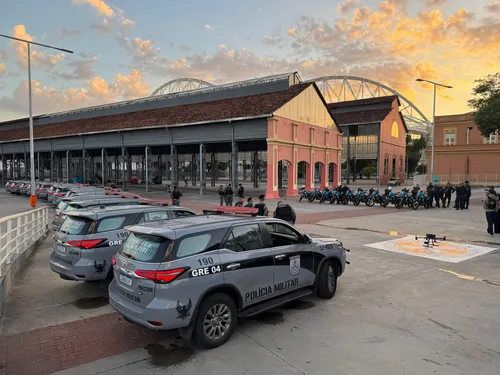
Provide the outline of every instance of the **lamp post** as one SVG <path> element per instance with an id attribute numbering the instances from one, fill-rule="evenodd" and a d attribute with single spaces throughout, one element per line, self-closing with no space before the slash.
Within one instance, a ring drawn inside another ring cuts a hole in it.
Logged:
<path id="1" fill-rule="evenodd" d="M 31 195 L 30 204 L 33 208 L 36 206 L 35 183 L 35 173 L 34 150 L 33 120 L 32 109 L 32 100 L 31 77 L 31 44 L 47 48 L 69 53 L 73 54 L 73 51 L 31 41 L 23 39 L 17 38 L 2 34 L 0 34 L 0 38 L 1 37 L 25 43 L 27 44 L 27 49 L 28 55 L 27 59 L 28 67 L 28 89 L 29 93 L 28 97 L 29 107 L 29 123 L 30 145 L 30 166 L 31 188 Z"/>
<path id="2" fill-rule="evenodd" d="M 418 82 L 426 82 L 432 84 L 434 87 L 433 111 L 432 135 L 431 150 L 431 182 L 433 181 L 434 173 L 434 158 L 435 138 L 435 127 L 436 105 L 436 100 L 437 86 L 438 86 L 450 89 L 454 87 L 434 82 L 429 80 L 419 78 L 415 80 Z"/>

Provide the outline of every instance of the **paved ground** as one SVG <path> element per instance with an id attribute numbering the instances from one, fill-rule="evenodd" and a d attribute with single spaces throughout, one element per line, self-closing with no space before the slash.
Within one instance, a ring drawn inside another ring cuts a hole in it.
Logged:
<path id="1" fill-rule="evenodd" d="M 496 248 L 500 239 L 484 236 L 484 213 L 475 198 L 469 212 L 438 209 L 412 211 L 390 208 L 360 208 L 302 203 L 293 204 L 299 214 L 300 227 L 309 233 L 339 238 L 351 251 L 349 258 L 351 264 L 340 279 L 337 294 L 330 302 L 312 298 L 297 302 L 255 318 L 240 321 L 235 335 L 227 345 L 211 351 L 199 351 L 177 337 L 175 332 L 155 333 L 125 322 L 108 308 L 105 293 L 95 285 L 62 281 L 47 268 L 50 239 L 36 252 L 25 271 L 18 279 L 4 313 L 0 343 L 0 374 L 17 375 L 48 374 L 61 370 L 58 375 L 123 374 L 261 374 L 265 373 L 286 374 L 347 374 L 497 374 L 500 367 L 500 300 L 500 251 L 496 251 L 457 264 L 369 248 L 364 245 L 397 238 L 389 234 L 411 234 L 431 232 Z M 199 210 L 217 202 L 217 196 L 200 199 L 187 195 L 183 205 Z"/>
<path id="2" fill-rule="evenodd" d="M 0 217 L 4 217 L 16 214 L 27 211 L 31 209 L 28 198 L 24 199 L 24 197 L 13 196 L 9 193 L 2 191 L 0 194 Z"/>

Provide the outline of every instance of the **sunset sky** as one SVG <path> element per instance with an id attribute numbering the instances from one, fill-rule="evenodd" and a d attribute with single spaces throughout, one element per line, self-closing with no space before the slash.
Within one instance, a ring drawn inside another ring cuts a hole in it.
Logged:
<path id="1" fill-rule="evenodd" d="M 380 81 L 408 96 L 427 116 L 432 114 L 431 88 L 414 82 L 416 78 L 432 79 L 454 86 L 452 90 L 439 90 L 437 115 L 468 112 L 467 103 L 474 80 L 500 70 L 500 0 L 308 0 L 208 0 L 200 1 L 154 0 L 2 0 L 0 7 L 0 33 L 58 46 L 75 51 L 73 55 L 37 47 L 32 52 L 32 77 L 34 85 L 34 113 L 39 114 L 146 96 L 163 83 L 178 77 L 192 77 L 220 83 L 297 70 L 303 79 L 332 75 L 353 75 Z M 27 116 L 27 51 L 25 45 L 0 38 L 0 121 Z"/>

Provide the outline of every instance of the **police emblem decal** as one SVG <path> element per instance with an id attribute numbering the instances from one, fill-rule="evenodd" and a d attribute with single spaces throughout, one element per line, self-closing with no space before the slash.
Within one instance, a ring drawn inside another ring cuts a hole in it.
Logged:
<path id="1" fill-rule="evenodd" d="M 291 256 L 290 259 L 290 274 L 293 276 L 297 275 L 299 273 L 300 269 L 300 255 L 295 255 L 297 256 Z"/>

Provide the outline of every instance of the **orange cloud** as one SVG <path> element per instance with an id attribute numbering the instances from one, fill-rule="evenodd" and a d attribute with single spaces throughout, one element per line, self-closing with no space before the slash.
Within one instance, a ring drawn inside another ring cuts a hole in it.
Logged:
<path id="1" fill-rule="evenodd" d="M 89 4 L 90 6 L 96 10 L 99 15 L 107 17 L 111 17 L 115 14 L 112 8 L 106 4 L 104 0 L 73 0 L 73 4 L 74 3 L 78 5 Z"/>
<path id="2" fill-rule="evenodd" d="M 48 67 L 56 65 L 58 61 L 64 58 L 65 54 L 63 53 L 54 54 L 50 54 L 43 52 L 37 52 L 32 45 L 31 50 L 31 61 L 34 66 L 38 65 L 42 65 Z M 11 42 L 15 48 L 18 63 L 21 67 L 26 68 L 27 66 L 28 52 L 28 48 L 27 43 L 15 41 Z M 22 39 L 29 41 L 34 41 L 33 37 L 27 33 L 24 25 L 18 25 L 13 28 L 13 36 L 17 38 Z"/>
<path id="3" fill-rule="evenodd" d="M 4 73 L 5 75 L 6 69 L 6 65 L 4 63 L 0 63 L 0 78 Z"/>
<path id="4" fill-rule="evenodd" d="M 343 13 L 349 12 L 351 10 L 355 8 L 358 3 L 359 5 L 360 0 L 347 0 L 343 3 L 339 3 L 337 7 L 338 12 Z"/>
<path id="5" fill-rule="evenodd" d="M 143 81 L 143 74 L 139 70 L 135 69 L 126 75 L 117 74 L 114 82 L 111 86 L 112 91 L 115 95 L 123 97 L 125 99 L 133 99 L 139 97 L 143 97 L 148 95 L 150 91 L 149 85 Z"/>
<path id="6" fill-rule="evenodd" d="M 136 37 L 131 40 L 131 44 L 134 49 L 136 55 L 143 56 L 150 56 L 154 55 L 156 50 L 155 49 L 152 41 L 150 40 L 146 40 Z"/>

